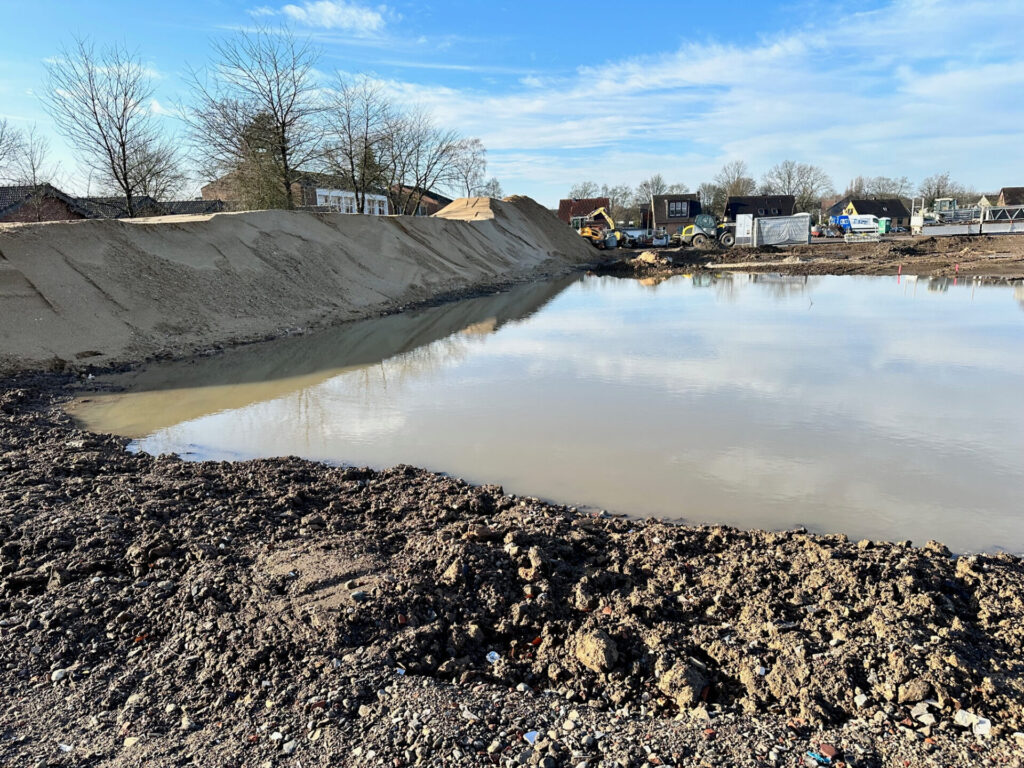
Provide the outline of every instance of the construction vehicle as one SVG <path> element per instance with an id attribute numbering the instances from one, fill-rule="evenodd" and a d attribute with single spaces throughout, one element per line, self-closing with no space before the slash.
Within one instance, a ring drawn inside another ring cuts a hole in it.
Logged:
<path id="1" fill-rule="evenodd" d="M 727 223 L 717 223 L 714 217 L 708 214 L 699 214 L 693 222 L 672 238 L 680 245 L 702 248 L 706 247 L 715 242 L 725 248 L 731 248 L 735 243 L 735 226 Z"/>
<path id="2" fill-rule="evenodd" d="M 571 217 L 571 226 L 583 237 L 589 240 L 591 244 L 600 249 L 618 248 L 628 237 L 619 230 L 614 221 L 603 206 L 584 216 Z"/>

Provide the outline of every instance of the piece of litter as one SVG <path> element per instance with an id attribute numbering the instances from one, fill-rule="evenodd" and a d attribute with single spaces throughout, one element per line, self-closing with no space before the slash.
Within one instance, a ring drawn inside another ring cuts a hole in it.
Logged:
<path id="1" fill-rule="evenodd" d="M 58 747 L 60 751 L 65 753 L 73 751 L 73 746 L 67 744 L 59 743 Z"/>
<path id="2" fill-rule="evenodd" d="M 489 663 L 494 664 L 500 659 L 500 655 L 496 651 L 492 651 L 487 654 L 486 658 Z"/>
<path id="3" fill-rule="evenodd" d="M 534 730 L 525 733 L 523 737 L 528 743 L 532 745 L 536 742 L 540 732 Z"/>
<path id="4" fill-rule="evenodd" d="M 406 674 L 406 670 L 400 667 L 399 667 L 394 671 L 399 675 L 403 676 Z"/>

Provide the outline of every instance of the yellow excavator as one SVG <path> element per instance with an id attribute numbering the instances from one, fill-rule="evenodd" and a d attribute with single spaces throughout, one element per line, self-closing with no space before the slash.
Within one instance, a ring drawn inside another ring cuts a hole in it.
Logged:
<path id="1" fill-rule="evenodd" d="M 626 236 L 617 227 L 614 221 L 603 206 L 584 216 L 571 217 L 571 226 L 583 237 L 589 240 L 591 244 L 600 249 L 617 248 Z"/>

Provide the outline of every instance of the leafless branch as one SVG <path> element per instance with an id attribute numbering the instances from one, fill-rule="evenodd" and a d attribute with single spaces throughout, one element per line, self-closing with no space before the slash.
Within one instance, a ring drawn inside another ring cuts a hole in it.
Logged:
<path id="1" fill-rule="evenodd" d="M 150 106 L 153 89 L 150 78 L 138 55 L 117 44 L 99 50 L 87 38 L 77 38 L 73 46 L 62 48 L 60 55 L 47 66 L 47 82 L 44 105 L 59 130 L 76 149 L 85 164 L 124 196 L 128 216 L 136 215 L 136 199 L 141 191 L 143 171 L 139 164 L 161 142 L 161 135 Z"/>

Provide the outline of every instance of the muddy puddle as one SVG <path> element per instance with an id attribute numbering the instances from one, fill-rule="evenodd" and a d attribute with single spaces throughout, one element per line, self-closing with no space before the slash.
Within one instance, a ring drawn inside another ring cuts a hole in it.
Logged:
<path id="1" fill-rule="evenodd" d="M 862 538 L 944 542 L 957 551 L 1024 550 L 1024 302 L 1018 289 L 939 279 L 852 277 L 789 277 L 737 274 L 672 278 L 659 283 L 592 277 L 521 286 L 512 291 L 235 350 L 223 355 L 155 366 L 113 380 L 125 393 L 87 393 L 69 409 L 89 429 L 131 436 L 137 449 L 201 460 L 288 455 L 377 467 L 406 463 L 563 502 L 640 515 L 772 529 L 800 526 Z"/>

